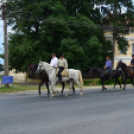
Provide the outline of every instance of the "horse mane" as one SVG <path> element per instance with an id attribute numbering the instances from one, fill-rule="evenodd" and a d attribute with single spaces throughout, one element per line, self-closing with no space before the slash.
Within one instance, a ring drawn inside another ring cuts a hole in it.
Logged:
<path id="1" fill-rule="evenodd" d="M 128 67 L 124 62 L 120 61 L 123 65 L 123 66 Z"/>
<path id="2" fill-rule="evenodd" d="M 49 68 L 54 68 L 48 63 L 46 62 L 42 62 L 40 63 L 47 64 L 47 66 L 51 67 Z"/>
<path id="3" fill-rule="evenodd" d="M 100 70 L 105 70 L 103 68 L 97 67 L 93 67 L 93 69 Z"/>
<path id="4" fill-rule="evenodd" d="M 104 71 L 104 69 L 99 67 L 93 67 L 89 70 L 95 70 L 93 69 L 100 71 Z"/>

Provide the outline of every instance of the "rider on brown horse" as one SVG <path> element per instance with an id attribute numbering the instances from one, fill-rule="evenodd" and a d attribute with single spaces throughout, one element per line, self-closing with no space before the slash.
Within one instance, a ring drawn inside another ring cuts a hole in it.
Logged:
<path id="1" fill-rule="evenodd" d="M 129 66 L 132 67 L 132 72 L 134 76 L 134 55 L 133 53 L 131 62 Z"/>

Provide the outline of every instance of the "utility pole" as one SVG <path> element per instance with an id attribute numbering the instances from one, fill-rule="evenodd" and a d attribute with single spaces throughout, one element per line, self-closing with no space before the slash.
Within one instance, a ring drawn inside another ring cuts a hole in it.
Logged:
<path id="1" fill-rule="evenodd" d="M 2 7 L 2 18 L 4 21 L 4 46 L 5 52 L 4 57 L 5 55 L 4 59 L 5 57 L 4 67 L 5 65 L 4 69 L 5 67 L 5 76 L 8 76 L 8 50 L 7 37 L 7 7 L 4 3 L 1 7 Z M 4 85 L 7 87 L 9 87 L 9 85 L 7 84 Z"/>

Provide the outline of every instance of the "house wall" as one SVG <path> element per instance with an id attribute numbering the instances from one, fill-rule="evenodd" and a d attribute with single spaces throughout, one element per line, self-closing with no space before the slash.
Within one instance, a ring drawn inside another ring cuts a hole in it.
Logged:
<path id="1" fill-rule="evenodd" d="M 16 73 L 14 69 L 11 71 L 9 71 L 9 76 L 13 76 L 14 80 L 16 80 L 24 82 L 26 81 L 26 73 L 22 73 L 20 72 Z"/>
<path id="2" fill-rule="evenodd" d="M 41 81 L 41 79 L 37 78 L 32 79 L 27 77 L 29 76 L 27 75 L 29 74 L 20 72 L 16 73 L 15 70 L 11 70 L 13 71 L 9 71 L 9 76 L 13 76 L 14 80 L 14 82 L 18 82 L 16 81 L 23 82 L 36 83 L 40 83 Z"/>

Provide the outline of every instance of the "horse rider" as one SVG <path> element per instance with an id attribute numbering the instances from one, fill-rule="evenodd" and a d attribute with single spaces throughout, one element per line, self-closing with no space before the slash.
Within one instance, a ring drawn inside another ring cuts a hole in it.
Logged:
<path id="1" fill-rule="evenodd" d="M 51 54 L 52 58 L 50 64 L 52 67 L 56 68 L 58 62 L 58 58 L 57 58 L 55 53 L 53 53 Z"/>
<path id="2" fill-rule="evenodd" d="M 134 76 L 134 55 L 133 53 L 131 62 L 129 66 L 132 67 L 133 74 Z"/>
<path id="3" fill-rule="evenodd" d="M 108 55 L 106 58 L 106 63 L 104 67 L 106 70 L 107 70 L 109 79 L 113 79 L 111 77 L 112 66 L 112 62 L 109 57 Z"/>
<path id="4" fill-rule="evenodd" d="M 62 78 L 61 74 L 63 70 L 68 68 L 68 64 L 66 59 L 64 58 L 64 54 L 61 54 L 57 64 L 57 67 L 59 68 L 58 75 L 60 83 L 62 80 Z"/>

